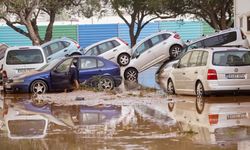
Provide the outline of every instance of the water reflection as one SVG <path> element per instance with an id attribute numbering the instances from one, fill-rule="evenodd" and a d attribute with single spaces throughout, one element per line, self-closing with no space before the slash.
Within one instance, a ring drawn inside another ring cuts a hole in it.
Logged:
<path id="1" fill-rule="evenodd" d="M 9 139 L 23 139 L 15 141 L 16 146 L 22 149 L 54 149 L 58 148 L 63 149 L 164 149 L 167 147 L 171 149 L 208 149 L 234 149 L 245 150 L 250 149 L 249 145 L 250 141 L 250 121 L 249 117 L 250 111 L 250 100 L 246 97 L 212 97 L 197 99 L 194 97 L 172 97 L 172 100 L 165 103 L 157 103 L 145 104 L 145 103 L 133 105 L 94 105 L 65 105 L 53 103 L 35 103 L 29 100 L 28 96 L 21 100 L 14 95 L 15 99 L 10 98 L 13 96 L 7 96 L 0 99 L 0 124 L 1 122 L 0 141 L 1 149 L 10 149 L 13 141 Z"/>
<path id="2" fill-rule="evenodd" d="M 182 132 L 193 133 L 192 139 L 196 143 L 203 144 L 207 144 L 230 145 L 233 143 L 239 144 L 250 140 L 250 103 L 249 97 L 217 97 L 199 98 L 189 97 L 190 99 L 186 98 L 185 100 L 176 99 L 175 101 L 168 104 L 169 115 L 177 121 L 180 124 Z M 249 144 L 247 147 L 241 146 L 241 149 L 250 149 Z"/>

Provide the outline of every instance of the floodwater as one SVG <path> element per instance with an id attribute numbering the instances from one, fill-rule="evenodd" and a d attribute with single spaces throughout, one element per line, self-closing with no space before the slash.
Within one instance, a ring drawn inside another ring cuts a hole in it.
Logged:
<path id="1" fill-rule="evenodd" d="M 162 100 L 155 100 L 158 93 L 153 97 L 145 97 L 149 100 L 138 100 L 138 97 L 134 96 L 129 97 L 130 101 L 127 103 L 120 99 L 110 99 L 105 98 L 105 105 L 95 101 L 83 100 L 76 103 L 68 102 L 63 104 L 59 101 L 43 102 L 32 101 L 32 96 L 24 94 L 15 95 L 13 94 L 2 94 L 0 98 L 0 149 L 3 150 L 45 150 L 52 150 L 56 149 L 65 150 L 97 150 L 112 150 L 116 149 L 123 150 L 159 150 L 221 150 L 250 150 L 250 96 L 238 96 L 197 98 L 192 96 L 168 96 L 158 95 Z"/>

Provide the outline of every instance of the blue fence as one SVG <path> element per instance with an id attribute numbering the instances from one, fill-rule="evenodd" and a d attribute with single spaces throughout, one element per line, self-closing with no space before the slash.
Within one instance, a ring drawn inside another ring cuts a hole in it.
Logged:
<path id="1" fill-rule="evenodd" d="M 69 26 L 66 28 L 73 28 L 69 31 L 72 31 L 72 37 L 76 37 L 76 39 L 83 48 L 98 41 L 113 37 L 119 37 L 126 41 L 130 44 L 129 31 L 127 24 L 92 24 L 90 25 L 85 25 Z M 178 32 L 181 36 L 183 40 L 191 40 L 199 38 L 202 35 L 209 30 L 213 31 L 213 28 L 203 27 L 205 26 L 204 22 L 196 21 L 166 21 L 164 22 L 158 22 L 150 23 L 142 30 L 140 35 L 138 41 L 147 36 L 151 34 L 162 30 L 166 30 Z M 5 43 L 11 46 L 31 45 L 32 43 L 28 38 L 18 33 L 10 28 L 6 26 L 0 26 L 0 43 Z M 60 28 L 56 30 L 62 30 L 56 34 L 57 36 L 53 38 L 60 37 L 59 34 L 63 34 L 63 28 Z M 25 30 L 25 27 L 20 27 Z M 70 33 L 66 34 L 70 36 L 71 38 Z M 65 35 L 60 35 L 63 36 Z"/>

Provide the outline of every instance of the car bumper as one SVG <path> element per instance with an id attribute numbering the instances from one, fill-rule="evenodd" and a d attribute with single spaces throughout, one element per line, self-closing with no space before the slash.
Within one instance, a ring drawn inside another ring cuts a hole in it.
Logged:
<path id="1" fill-rule="evenodd" d="M 10 93 L 15 93 L 17 92 L 20 93 L 18 92 L 23 93 L 28 93 L 29 91 L 29 85 L 24 83 L 6 83 L 5 82 L 4 87 L 5 92 Z"/>
<path id="2" fill-rule="evenodd" d="M 234 94 L 247 94 L 249 93 L 250 95 L 250 85 L 231 85 L 223 86 L 219 85 L 214 82 L 208 82 L 207 86 L 205 86 L 205 90 L 206 94 Z"/>

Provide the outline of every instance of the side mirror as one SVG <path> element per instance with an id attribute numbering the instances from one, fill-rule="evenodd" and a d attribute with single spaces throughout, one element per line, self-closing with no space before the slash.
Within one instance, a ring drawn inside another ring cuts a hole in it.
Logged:
<path id="1" fill-rule="evenodd" d="M 136 53 L 136 58 L 137 58 L 141 55 L 139 53 Z"/>

